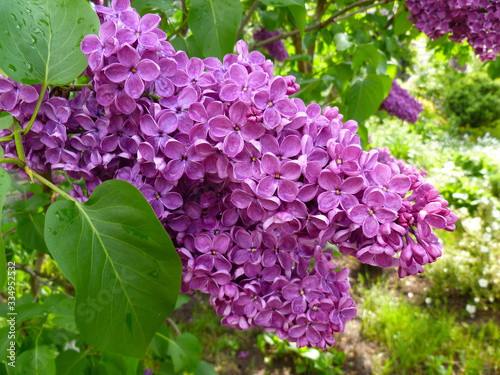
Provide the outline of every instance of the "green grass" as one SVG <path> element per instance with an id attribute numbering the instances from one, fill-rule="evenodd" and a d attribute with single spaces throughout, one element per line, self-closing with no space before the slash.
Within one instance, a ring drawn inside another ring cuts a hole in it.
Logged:
<path id="1" fill-rule="evenodd" d="M 375 373 L 388 374 L 496 374 L 500 369 L 500 327 L 493 321 L 469 324 L 458 321 L 455 314 L 448 311 L 446 306 L 422 307 L 416 306 L 390 292 L 384 287 L 379 284 L 367 290 L 364 303 L 362 335 L 368 339 L 378 341 L 385 354 L 385 359 L 375 367 Z"/>

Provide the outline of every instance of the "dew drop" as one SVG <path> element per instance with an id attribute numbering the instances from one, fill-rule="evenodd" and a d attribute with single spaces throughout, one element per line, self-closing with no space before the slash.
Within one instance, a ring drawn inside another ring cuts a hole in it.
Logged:
<path id="1" fill-rule="evenodd" d="M 9 64 L 8 68 L 12 71 L 16 72 L 14 71 L 18 70 L 16 68 L 13 64 Z"/>
<path id="2" fill-rule="evenodd" d="M 84 18 L 79 18 L 77 21 L 78 24 L 81 24 L 84 20 Z"/>

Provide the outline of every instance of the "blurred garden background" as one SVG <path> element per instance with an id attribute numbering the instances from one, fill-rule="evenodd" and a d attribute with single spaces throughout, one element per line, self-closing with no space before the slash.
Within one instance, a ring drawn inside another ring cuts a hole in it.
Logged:
<path id="1" fill-rule="evenodd" d="M 351 291 L 358 313 L 336 337 L 336 346 L 325 351 L 314 348 L 300 348 L 258 328 L 242 331 L 222 326 L 206 295 L 180 296 L 175 310 L 158 332 L 149 346 L 146 359 L 139 360 L 97 351 L 82 340 L 73 318 L 74 301 L 68 298 L 75 290 L 49 255 L 43 239 L 44 213 L 51 197 L 38 186 L 14 181 L 12 190 L 5 203 L 2 227 L 7 259 L 18 263 L 17 284 L 18 320 L 26 347 L 42 345 L 60 353 L 55 360 L 58 374 L 137 374 L 146 369 L 143 374 L 250 375 L 312 374 L 321 375 L 346 374 L 360 375 L 371 374 L 500 374 L 500 59 L 482 63 L 467 43 L 451 43 L 446 36 L 432 41 L 412 27 L 404 2 L 384 2 L 340 22 L 304 34 L 303 27 L 323 19 L 350 5 L 353 1 L 340 1 L 337 8 L 327 1 L 298 1 L 305 10 L 302 32 L 281 40 L 279 46 L 264 48 L 256 44 L 259 30 L 278 30 L 284 32 L 297 29 L 299 16 L 282 1 L 242 1 L 244 19 L 238 36 L 273 60 L 275 74 L 295 76 L 302 89 L 295 95 L 306 102 L 337 107 L 360 122 L 360 132 L 366 149 L 389 150 L 393 156 L 427 173 L 427 178 L 439 191 L 459 217 L 456 232 L 436 231 L 443 244 L 443 256 L 436 262 L 425 267 L 425 273 L 400 279 L 395 269 L 381 269 L 366 265 L 333 249 L 335 262 L 350 269 Z M 208 57 L 188 29 L 187 11 L 192 2 L 135 0 L 132 4 L 143 14 L 152 11 L 163 16 L 162 26 L 174 48 L 186 50 L 189 56 Z M 381 76 L 394 80 L 424 106 L 417 122 L 411 123 L 377 110 L 387 92 L 355 92 L 359 80 Z M 1 128 L 9 127 L 11 119 L 0 117 Z M 6 336 L 8 327 L 2 319 L 0 337 Z M 6 317 L 7 303 L 1 303 L 0 316 Z M 178 340 L 181 349 L 161 337 Z M 7 342 L 0 342 L 0 352 L 7 350 Z M 8 373 L 7 366 L 1 365 L 0 374 Z M 21 193 L 23 200 L 12 199 Z M 198 367 L 192 368 L 187 364 L 191 361 Z"/>

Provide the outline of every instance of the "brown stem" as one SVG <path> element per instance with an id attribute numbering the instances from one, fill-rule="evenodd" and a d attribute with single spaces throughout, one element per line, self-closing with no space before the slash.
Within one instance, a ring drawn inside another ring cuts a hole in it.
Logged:
<path id="1" fill-rule="evenodd" d="M 40 271 L 33 270 L 25 264 L 16 263 L 15 266 L 17 270 L 20 270 L 29 274 L 33 277 L 38 278 L 43 284 L 48 286 L 52 289 L 60 292 L 60 290 L 54 287 L 42 279 L 47 279 L 47 280 L 56 284 L 64 288 L 66 292 L 64 294 L 72 298 L 71 294 L 74 290 L 74 286 L 67 281 L 61 279 L 59 275 L 53 277 Z"/>
<path id="2" fill-rule="evenodd" d="M 384 0 L 374 4 L 372 4 L 375 0 L 363 0 L 352 4 L 340 11 L 336 13 L 326 20 L 318 24 L 310 26 L 305 28 L 305 32 L 307 32 L 324 28 L 333 23 L 336 23 L 345 19 L 351 17 L 356 14 L 361 13 L 371 8 L 386 4 L 396 0 Z M 292 31 L 274 36 L 265 40 L 259 42 L 251 46 L 248 50 L 252 51 L 275 41 L 287 38 L 299 33 L 298 29 L 291 30 Z M 347 14 L 343 16 L 342 15 L 352 8 L 364 5 L 365 4 L 371 4 L 371 5 L 365 6 L 353 12 Z"/>
<path id="3" fill-rule="evenodd" d="M 258 6 L 259 0 L 255 0 L 250 9 L 249 9 L 247 14 L 242 21 L 238 29 L 236 39 L 237 40 L 239 39 L 244 28 L 250 19 L 252 15 Z"/>
<path id="4" fill-rule="evenodd" d="M 314 39 L 311 45 L 307 48 L 307 53 L 310 57 L 310 61 L 304 61 L 306 68 L 306 72 L 308 73 L 312 73 L 313 71 L 313 67 L 314 55 L 316 43 L 316 39 Z M 314 21 L 316 22 L 320 21 L 324 14 L 328 6 L 326 0 L 318 0 L 315 13 L 314 16 Z"/>
<path id="5" fill-rule="evenodd" d="M 188 25 L 187 21 L 188 15 L 188 11 L 186 5 L 186 0 L 181 0 L 181 9 L 183 14 L 182 15 L 182 26 L 178 33 L 181 36 L 185 36 L 188 30 Z"/>
<path id="6" fill-rule="evenodd" d="M 180 337 L 181 333 L 176 323 L 169 317 L 167 317 L 166 319 L 166 323 L 167 322 L 171 325 L 175 332 L 178 337 L 179 335 Z"/>
<path id="7" fill-rule="evenodd" d="M 35 264 L 35 270 L 34 268 L 35 275 L 31 275 L 30 283 L 31 289 L 31 293 L 33 297 L 33 300 L 36 301 L 41 288 L 41 278 L 36 275 L 41 272 L 41 269 L 43 265 L 44 259 L 45 254 L 39 251 L 37 253 Z"/>
<path id="8" fill-rule="evenodd" d="M 296 34 L 292 36 L 292 40 L 295 48 L 295 52 L 298 56 L 299 55 L 303 54 L 302 43 L 302 39 L 300 35 Z M 298 70 L 303 74 L 304 74 L 308 73 L 307 64 L 307 62 L 303 60 L 300 60 L 296 63 L 298 63 Z"/>

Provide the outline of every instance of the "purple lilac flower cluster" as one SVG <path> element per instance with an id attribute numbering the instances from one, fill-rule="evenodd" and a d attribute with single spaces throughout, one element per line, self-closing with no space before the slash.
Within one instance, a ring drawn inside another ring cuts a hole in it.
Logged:
<path id="1" fill-rule="evenodd" d="M 407 0 L 406 3 L 410 11 L 409 20 L 415 23 L 415 27 L 433 40 L 451 32 L 450 40 L 461 43 L 466 39 L 482 61 L 495 59 L 499 55 L 500 45 L 500 0 Z"/>
<path id="2" fill-rule="evenodd" d="M 288 59 L 289 55 L 284 44 L 282 40 L 278 40 L 265 45 L 264 47 L 268 52 L 270 56 L 279 61 L 284 61 Z M 272 32 L 268 30 L 261 26 L 261 29 L 254 31 L 253 38 L 257 41 L 262 41 L 281 34 L 281 30 L 276 30 Z"/>
<path id="3" fill-rule="evenodd" d="M 418 115 L 423 109 L 421 104 L 415 98 L 399 85 L 397 83 L 395 79 L 394 79 L 389 93 L 382 103 L 379 109 L 382 110 L 386 110 L 391 116 L 395 116 L 403 120 L 414 123 L 418 120 Z"/>
<path id="4" fill-rule="evenodd" d="M 246 44 L 240 40 L 236 45 L 237 55 L 226 55 L 222 62 L 214 58 L 188 58 L 184 51 L 175 51 L 158 28 L 159 17 L 149 14 L 141 18 L 126 0 L 113 0 L 111 8 L 96 6 L 102 24 L 99 35 L 86 36 L 81 44 L 90 64 L 86 72 L 92 80 L 92 89 L 86 88 L 70 99 L 45 93 L 41 109 L 32 128 L 23 140 L 29 166 L 36 172 L 65 171 L 70 178 L 83 179 L 89 195 L 102 181 L 115 178 L 129 181 L 142 192 L 173 240 L 183 263 L 182 293 L 191 293 L 196 290 L 210 294 L 210 301 L 224 324 L 244 330 L 257 324 L 298 345 L 323 348 L 334 343 L 333 333 L 344 330 L 346 322 L 357 313 L 349 291 L 348 271 L 333 263 L 331 249 L 324 250 L 327 241 L 337 245 L 342 253 L 353 255 L 363 262 L 383 267 L 397 266 L 401 277 L 422 272 L 422 265 L 435 261 L 441 254 L 441 247 L 431 228 L 453 230 L 456 218 L 434 187 L 424 183 L 421 175 L 401 172 L 397 164 L 377 162 L 378 150 L 361 150 L 356 121 L 345 121 L 337 109 L 310 104 L 288 97 L 300 89 L 292 76 L 273 76 L 273 63 L 258 52 L 249 53 Z M 2 77 L 0 81 L 0 110 L 8 110 L 26 127 L 40 93 L 40 87 L 29 88 Z M 6 157 L 17 157 L 14 141 L 3 144 Z M 86 198 L 81 187 L 75 184 L 72 195 L 83 202 Z M 11 135 L 11 130 L 2 130 L 0 136 Z"/>

